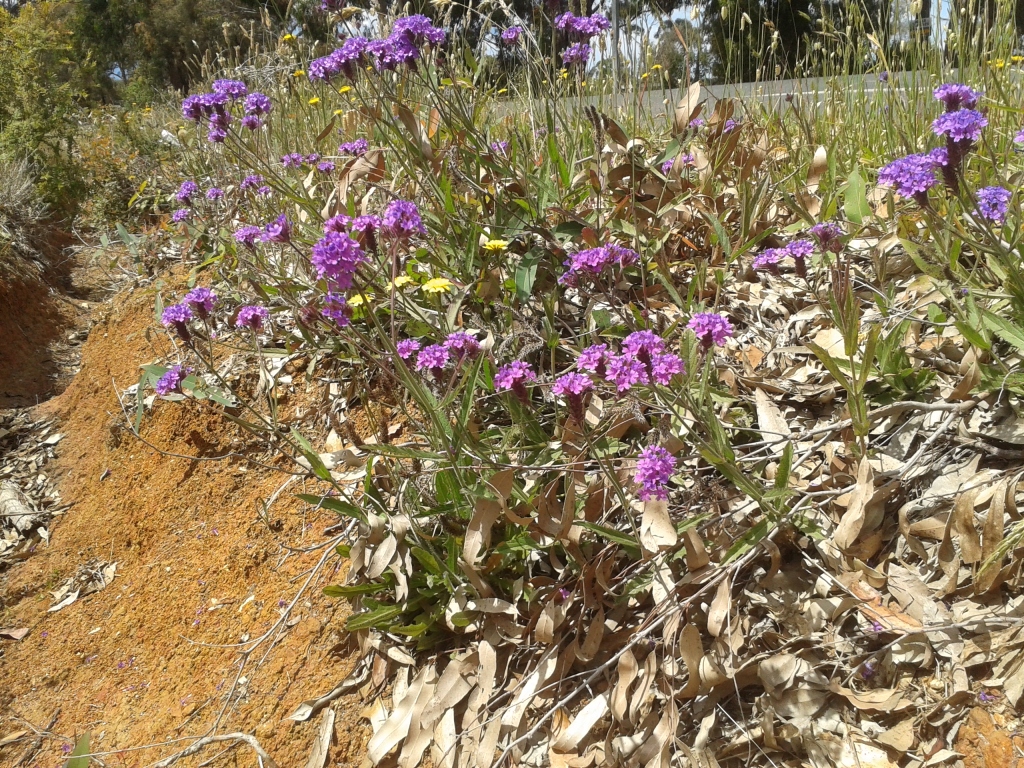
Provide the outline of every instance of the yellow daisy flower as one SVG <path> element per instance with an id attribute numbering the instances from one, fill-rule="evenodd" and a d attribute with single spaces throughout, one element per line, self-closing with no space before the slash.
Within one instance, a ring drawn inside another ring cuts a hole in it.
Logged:
<path id="1" fill-rule="evenodd" d="M 389 289 L 392 287 L 400 289 L 412 283 L 413 282 L 412 278 L 408 275 L 398 275 L 393 283 L 389 283 Z"/>
<path id="2" fill-rule="evenodd" d="M 484 250 L 491 252 L 500 252 L 506 250 L 509 244 L 508 241 L 497 239 L 489 240 L 483 245 Z"/>
<path id="3" fill-rule="evenodd" d="M 283 43 L 284 42 L 288 42 L 293 40 L 296 38 L 291 34 L 285 34 L 282 38 Z"/>
<path id="4" fill-rule="evenodd" d="M 308 100 L 308 104 L 312 106 L 320 103 L 320 98 L 318 97 L 313 97 Z"/>
<path id="5" fill-rule="evenodd" d="M 447 278 L 433 278 L 422 285 L 421 288 L 424 292 L 433 295 L 438 295 L 447 292 L 452 289 L 453 285 Z"/>
<path id="6" fill-rule="evenodd" d="M 352 90 L 351 86 L 346 85 L 339 88 L 338 93 L 340 94 L 344 94 Z"/>
<path id="7" fill-rule="evenodd" d="M 293 72 L 293 77 L 301 77 L 305 75 L 306 73 L 303 69 L 298 69 Z"/>
<path id="8" fill-rule="evenodd" d="M 356 294 L 351 296 L 346 299 L 346 303 L 348 306 L 353 308 L 362 306 L 369 301 L 373 299 L 373 294 L 365 294 L 366 301 L 364 302 L 364 294 Z"/>

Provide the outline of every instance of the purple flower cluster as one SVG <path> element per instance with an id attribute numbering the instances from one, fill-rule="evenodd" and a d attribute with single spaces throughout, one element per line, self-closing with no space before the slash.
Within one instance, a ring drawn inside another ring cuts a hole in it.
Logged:
<path id="1" fill-rule="evenodd" d="M 518 26 L 512 26 L 502 32 L 500 37 L 502 42 L 507 45 L 513 45 L 517 43 L 522 33 L 522 27 Z"/>
<path id="2" fill-rule="evenodd" d="M 494 385 L 497 391 L 512 391 L 522 403 L 529 404 L 529 392 L 526 386 L 527 382 L 536 380 L 536 374 L 528 364 L 522 361 L 515 361 L 499 368 L 494 377 Z"/>
<path id="3" fill-rule="evenodd" d="M 822 222 L 811 227 L 809 233 L 817 239 L 822 250 L 834 253 L 838 253 L 842 251 L 843 247 L 841 240 L 843 233 L 839 226 L 830 222 Z"/>
<path id="4" fill-rule="evenodd" d="M 997 224 L 1002 224 L 1005 220 L 1011 195 L 1011 191 L 999 186 L 990 186 L 978 190 L 977 195 L 978 200 L 977 209 L 981 216 Z"/>
<path id="5" fill-rule="evenodd" d="M 323 316 L 333 321 L 340 327 L 344 327 L 348 325 L 350 321 L 350 311 L 348 307 L 344 296 L 335 292 L 328 292 L 324 298 L 324 304 L 321 310 Z"/>
<path id="6" fill-rule="evenodd" d="M 191 203 L 193 196 L 199 193 L 199 187 L 194 181 L 186 180 L 180 186 L 175 196 L 177 201 L 185 203 Z"/>
<path id="7" fill-rule="evenodd" d="M 260 239 L 265 242 L 271 242 L 286 243 L 290 241 L 290 235 L 291 231 L 290 224 L 285 214 L 281 214 L 274 220 L 265 225 Z"/>
<path id="8" fill-rule="evenodd" d="M 298 153 L 292 153 L 281 156 L 280 160 L 282 165 L 287 168 L 301 168 L 305 160 L 304 156 Z"/>
<path id="9" fill-rule="evenodd" d="M 652 331 L 645 330 L 632 333 L 623 340 L 620 355 L 614 356 L 610 354 L 608 346 L 604 344 L 594 345 L 583 350 L 577 362 L 578 368 L 592 372 L 614 384 L 619 393 L 627 391 L 636 385 L 648 385 L 653 383 L 668 385 L 675 375 L 683 373 L 685 369 L 683 361 L 676 355 L 666 351 L 665 341 Z"/>
<path id="10" fill-rule="evenodd" d="M 401 200 L 393 200 L 387 207 L 381 221 L 380 226 L 388 236 L 400 239 L 407 239 L 417 234 L 426 235 L 426 231 L 417 208 L 415 204 L 409 201 Z"/>
<path id="11" fill-rule="evenodd" d="M 667 175 L 672 172 L 677 160 L 679 163 L 680 167 L 691 165 L 696 161 L 692 154 L 687 153 L 675 158 L 669 159 L 662 163 L 661 168 L 662 175 Z"/>
<path id="12" fill-rule="evenodd" d="M 953 83 L 947 83 L 936 88 L 933 93 L 935 98 L 943 103 L 947 112 L 953 112 L 960 109 L 973 109 L 983 94 L 975 91 L 966 85 Z"/>
<path id="13" fill-rule="evenodd" d="M 329 82 L 339 74 L 343 74 L 346 78 L 354 79 L 358 71 L 359 65 L 369 47 L 369 41 L 362 37 L 350 37 L 337 49 L 327 56 L 311 61 L 307 69 L 309 80 Z"/>
<path id="14" fill-rule="evenodd" d="M 186 221 L 190 218 L 192 211 L 187 208 L 181 208 L 174 211 L 171 217 L 171 223 L 180 223 Z"/>
<path id="15" fill-rule="evenodd" d="M 364 154 L 368 151 L 369 147 L 368 141 L 364 138 L 360 138 L 350 142 L 342 143 L 338 148 L 339 154 L 344 155 L 360 156 Z"/>
<path id="16" fill-rule="evenodd" d="M 456 331 L 449 335 L 444 342 L 443 345 L 454 357 L 457 362 L 461 362 L 467 359 L 474 359 L 480 354 L 480 345 L 477 339 L 467 332 L 461 331 Z"/>
<path id="17" fill-rule="evenodd" d="M 668 498 L 667 486 L 677 466 L 677 461 L 665 448 L 656 445 L 644 448 L 641 452 L 638 460 L 634 479 L 641 487 L 638 495 L 640 499 L 646 501 L 654 499 L 663 500 Z"/>
<path id="18" fill-rule="evenodd" d="M 252 92 L 246 98 L 244 104 L 245 114 L 253 116 L 259 116 L 267 114 L 272 111 L 272 103 L 269 97 L 262 93 L 258 92 Z"/>
<path id="19" fill-rule="evenodd" d="M 509 141 L 499 141 L 501 140 L 490 143 L 490 149 L 497 154 L 508 155 L 509 147 Z"/>
<path id="20" fill-rule="evenodd" d="M 228 104 L 236 98 L 227 92 L 214 92 L 189 96 L 182 100 L 182 113 L 184 117 L 198 124 L 205 118 L 209 120 L 208 140 L 217 143 L 223 142 L 227 135 L 227 128 L 232 119 Z M 233 93 L 237 93 L 237 86 L 224 86 Z M 219 82 L 240 84 L 244 90 L 245 86 L 237 81 L 217 81 Z"/>
<path id="21" fill-rule="evenodd" d="M 949 141 L 967 145 L 980 140 L 982 129 L 988 125 L 987 118 L 981 113 L 971 109 L 961 109 L 943 114 L 932 123 L 933 132 L 938 136 L 944 137 Z"/>
<path id="22" fill-rule="evenodd" d="M 251 249 L 255 247 L 255 243 L 261 239 L 263 232 L 260 227 L 252 225 L 246 225 L 239 228 L 234 234 L 234 238 L 238 243 L 246 246 Z"/>
<path id="23" fill-rule="evenodd" d="M 264 324 L 269 318 L 269 312 L 265 307 L 258 305 L 248 305 L 240 308 L 236 317 L 235 326 L 238 328 L 248 328 L 257 332 L 262 330 Z"/>
<path id="24" fill-rule="evenodd" d="M 174 365 L 159 378 L 155 385 L 156 394 L 162 397 L 172 393 L 180 393 L 181 389 L 181 383 L 185 375 L 181 365 Z"/>
<path id="25" fill-rule="evenodd" d="M 260 174 L 247 175 L 240 184 L 238 188 L 242 191 L 245 191 L 259 187 L 263 184 L 264 179 Z"/>
<path id="26" fill-rule="evenodd" d="M 218 300 L 217 296 L 208 287 L 197 287 L 188 292 L 183 299 L 183 303 L 203 321 L 209 316 Z"/>
<path id="27" fill-rule="evenodd" d="M 237 100 L 246 96 L 248 92 L 246 84 L 242 81 L 225 79 L 219 79 L 212 82 L 212 92 L 222 94 L 233 100 Z"/>
<path id="28" fill-rule="evenodd" d="M 808 240 L 795 240 L 783 247 L 766 249 L 753 259 L 753 269 L 768 271 L 775 275 L 779 274 L 778 264 L 784 258 L 789 257 L 794 260 L 797 273 L 802 277 L 806 277 L 806 259 L 813 253 L 814 247 L 812 242 Z"/>
<path id="29" fill-rule="evenodd" d="M 570 13 L 565 13 L 555 17 L 555 27 L 572 38 L 585 41 L 610 29 L 610 23 L 607 18 L 599 14 L 578 17 Z"/>
<path id="30" fill-rule="evenodd" d="M 936 175 L 937 165 L 935 158 L 930 154 L 912 154 L 889 163 L 880 170 L 878 176 L 878 184 L 893 188 L 900 197 L 915 199 L 920 205 L 927 202 L 927 191 L 939 182 Z"/>
<path id="31" fill-rule="evenodd" d="M 167 328 L 174 328 L 179 337 L 186 342 L 192 337 L 188 328 L 188 323 L 193 319 L 193 315 L 192 311 L 187 304 L 182 303 L 166 307 L 163 312 L 161 318 L 162 325 Z"/>
<path id="32" fill-rule="evenodd" d="M 312 249 L 311 263 L 316 270 L 320 278 L 325 278 L 335 287 L 342 290 L 351 288 L 354 276 L 359 266 L 365 262 L 366 258 L 359 243 L 347 234 L 330 230 L 325 232 L 323 237 Z"/>
<path id="33" fill-rule="evenodd" d="M 420 342 L 414 339 L 405 339 L 398 342 L 396 349 L 398 355 L 401 359 L 406 360 L 410 358 L 420 350 L 422 346 Z"/>
<path id="34" fill-rule="evenodd" d="M 551 390 L 554 395 L 565 397 L 571 417 L 579 423 L 583 423 L 585 417 L 586 399 L 594 387 L 592 380 L 586 375 L 575 372 L 569 372 L 556 379 Z"/>
<path id="35" fill-rule="evenodd" d="M 580 66 L 584 66 L 590 58 L 591 49 L 589 45 L 583 42 L 579 42 L 573 44 L 562 52 L 562 59 L 564 67 Z"/>
<path id="36" fill-rule="evenodd" d="M 330 161 L 320 161 L 316 167 L 318 172 L 323 173 L 330 173 L 335 170 L 335 166 L 334 162 Z"/>
<path id="37" fill-rule="evenodd" d="M 213 201 L 221 199 L 224 197 L 224 191 L 217 187 L 212 187 L 207 191 L 205 195 L 208 200 Z"/>
<path id="38" fill-rule="evenodd" d="M 609 243 L 595 248 L 587 249 L 571 254 L 564 264 L 569 269 L 559 278 L 559 282 L 565 285 L 576 286 L 582 275 L 598 275 L 610 268 L 624 269 L 639 262 L 639 255 L 634 251 L 614 243 Z"/>
<path id="39" fill-rule="evenodd" d="M 412 67 L 420 56 L 420 47 L 427 44 L 436 47 L 443 45 L 446 39 L 445 31 L 434 26 L 428 17 L 421 15 L 414 15 L 397 19 L 388 38 L 371 40 L 361 37 L 352 37 L 345 40 L 341 47 L 326 56 L 312 61 L 307 68 L 309 80 L 329 82 L 339 74 L 354 80 L 364 60 L 372 63 L 378 71 L 393 70 L 403 64 Z"/>
<path id="40" fill-rule="evenodd" d="M 434 344 L 422 348 L 418 353 L 415 368 L 418 371 L 429 370 L 439 382 L 442 378 L 444 368 L 450 363 L 450 354 L 448 349 L 442 345 Z"/>
<path id="41" fill-rule="evenodd" d="M 693 330 L 703 347 L 707 349 L 714 345 L 722 346 L 728 338 L 734 336 L 734 329 L 730 320 L 726 317 L 717 313 L 704 312 L 694 314 L 687 325 L 689 329 Z"/>

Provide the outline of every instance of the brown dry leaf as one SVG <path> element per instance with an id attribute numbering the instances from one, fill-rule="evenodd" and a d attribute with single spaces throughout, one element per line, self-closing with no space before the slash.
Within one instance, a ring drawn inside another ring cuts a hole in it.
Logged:
<path id="1" fill-rule="evenodd" d="M 866 521 L 868 506 L 874 495 L 874 475 L 870 462 L 866 459 L 862 459 L 859 465 L 856 486 L 852 493 L 848 507 L 833 535 L 833 541 L 838 548 L 845 552 L 849 551 L 860 537 Z"/>
<path id="2" fill-rule="evenodd" d="M 783 416 L 781 410 L 763 389 L 757 388 L 755 392 L 755 403 L 758 420 L 758 428 L 764 441 L 773 447 L 771 455 L 775 457 L 781 456 L 784 444 L 792 433 L 788 423 Z"/>
<path id="3" fill-rule="evenodd" d="M 323 768 L 329 755 L 330 745 L 333 735 L 336 712 L 328 707 L 325 711 L 309 757 L 306 763 L 306 768 Z"/>
<path id="4" fill-rule="evenodd" d="M 0 748 L 17 741 L 28 734 L 28 731 L 23 730 L 21 731 L 14 732 L 0 739 Z"/>
<path id="5" fill-rule="evenodd" d="M 502 504 L 492 499 L 481 498 L 476 501 L 472 517 L 466 531 L 462 555 L 464 560 L 471 565 L 477 565 L 480 555 L 490 547 L 492 527 L 502 514 Z"/>
<path id="6" fill-rule="evenodd" d="M 699 115 L 702 108 L 701 99 L 701 84 L 697 82 L 691 85 L 683 98 L 678 104 L 674 112 L 673 127 L 673 134 L 678 136 L 684 133 L 688 128 L 690 121 Z"/>
<path id="7" fill-rule="evenodd" d="M 19 641 L 29 634 L 30 628 L 0 628 L 0 638 L 7 639 L 15 641 Z"/>
<path id="8" fill-rule="evenodd" d="M 907 719 L 876 737 L 876 741 L 899 752 L 906 752 L 912 748 L 915 738 L 914 723 L 913 719 Z"/>
<path id="9" fill-rule="evenodd" d="M 684 699 L 693 698 L 698 695 L 701 685 L 700 663 L 704 657 L 702 641 L 700 630 L 693 623 L 689 623 L 684 627 L 680 636 L 679 649 L 688 673 L 687 683 L 679 694 L 680 698 Z"/>
<path id="10" fill-rule="evenodd" d="M 954 505 L 953 518 L 953 529 L 957 534 L 960 544 L 960 555 L 963 562 L 969 564 L 980 562 L 982 555 L 982 549 L 979 535 L 975 524 L 974 515 L 975 502 L 981 489 L 976 487 L 965 491 L 958 496 Z"/>
<path id="11" fill-rule="evenodd" d="M 674 547 L 678 540 L 678 534 L 668 514 L 668 501 L 655 499 L 643 502 L 643 509 L 640 530 L 640 541 L 643 548 L 648 553 L 655 554 L 662 550 Z"/>
<path id="12" fill-rule="evenodd" d="M 813 194 L 817 192 L 821 179 L 828 168 L 828 157 L 826 148 L 820 145 L 816 150 L 809 168 L 806 183 L 806 188 L 809 193 Z"/>
<path id="13" fill-rule="evenodd" d="M 695 573 L 705 568 L 710 562 L 710 556 L 707 551 L 701 538 L 699 533 L 695 527 L 691 527 L 686 529 L 683 533 L 683 541 L 685 549 L 685 554 L 687 570 L 691 573 Z"/>
<path id="14" fill-rule="evenodd" d="M 616 682 L 610 702 L 611 713 L 616 722 L 622 723 L 628 721 L 629 711 L 629 689 L 637 677 L 639 669 L 636 657 L 631 650 L 626 650 L 618 659 L 616 671 Z M 697 636 L 699 642 L 699 630 Z"/>
<path id="15" fill-rule="evenodd" d="M 857 608 L 867 620 L 879 623 L 885 630 L 908 633 L 916 633 L 921 631 L 923 627 L 920 621 L 901 611 L 894 610 L 882 604 L 882 595 L 872 587 L 861 580 L 862 574 L 855 572 L 845 574 L 839 579 L 855 597 L 863 601 Z"/>
<path id="16" fill-rule="evenodd" d="M 729 578 L 724 578 L 719 585 L 708 612 L 708 632 L 714 637 L 719 637 L 725 622 L 728 617 L 731 603 L 731 584 Z"/>
<path id="17" fill-rule="evenodd" d="M 436 672 L 431 664 L 422 668 L 410 684 L 404 696 L 384 723 L 373 735 L 367 745 L 367 759 L 375 766 L 397 745 L 408 735 L 414 714 L 419 718 L 430 696 L 426 696 L 420 701 L 421 695 L 426 687 L 432 696 L 433 685 L 426 685 L 436 677 Z"/>
<path id="18" fill-rule="evenodd" d="M 553 750 L 563 753 L 576 750 L 593 728 L 609 711 L 609 694 L 605 692 L 592 700 L 579 711 L 570 725 L 561 732 L 551 745 Z"/>
<path id="19" fill-rule="evenodd" d="M 842 696 L 855 707 L 859 710 L 874 712 L 890 712 L 900 707 L 903 702 L 903 696 L 901 692 L 895 689 L 872 689 L 860 692 L 844 687 L 837 681 L 833 680 L 828 687 L 832 692 Z"/>
<path id="20" fill-rule="evenodd" d="M 1005 478 L 999 482 L 994 490 L 982 531 L 982 561 L 987 564 L 978 574 L 975 580 L 975 590 L 978 595 L 989 591 L 996 585 L 1000 574 L 999 561 L 991 560 L 997 551 L 1003 540 L 1007 497 L 1012 495 L 1015 482 L 1011 485 L 1009 478 Z"/>
<path id="21" fill-rule="evenodd" d="M 418 119 L 407 106 L 398 103 L 397 108 L 398 115 L 401 121 L 409 132 L 413 142 L 419 149 L 424 158 L 429 161 L 434 159 L 434 154 L 426 131 Z"/>

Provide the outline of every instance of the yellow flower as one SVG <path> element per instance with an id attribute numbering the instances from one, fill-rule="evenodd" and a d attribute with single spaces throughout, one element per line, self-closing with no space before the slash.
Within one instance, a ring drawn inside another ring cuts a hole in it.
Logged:
<path id="1" fill-rule="evenodd" d="M 497 90 L 497 95 L 502 95 L 507 93 L 509 89 L 505 88 L 504 88 Z"/>
<path id="2" fill-rule="evenodd" d="M 444 293 L 452 289 L 453 285 L 447 278 L 433 278 L 422 285 L 421 289 L 425 292 L 432 295 L 436 295 Z"/>
<path id="3" fill-rule="evenodd" d="M 566 69 L 562 69 L 559 73 L 559 77 L 562 79 L 566 79 L 568 76 L 568 72 Z"/>
<path id="4" fill-rule="evenodd" d="M 648 72 L 646 72 L 641 75 L 641 79 L 647 79 L 650 77 L 650 73 Z"/>
<path id="5" fill-rule="evenodd" d="M 305 71 L 301 69 L 298 69 L 293 72 L 293 77 L 301 77 L 305 75 Z"/>
<path id="6" fill-rule="evenodd" d="M 315 105 L 320 103 L 320 99 L 321 98 L 313 96 L 315 97 L 310 98 L 308 102 L 309 105 Z"/>
<path id="7" fill-rule="evenodd" d="M 389 289 L 391 288 L 400 289 L 413 282 L 412 278 L 408 275 L 398 275 L 393 283 L 389 284 Z"/>
<path id="8" fill-rule="evenodd" d="M 997 59 L 995 60 L 991 60 L 987 62 L 989 66 L 995 69 L 1000 69 L 1004 68 L 1006 63 L 1004 59 Z"/>
<path id="9" fill-rule="evenodd" d="M 344 94 L 352 90 L 351 86 L 346 85 L 341 87 L 338 91 L 339 94 Z"/>
<path id="10" fill-rule="evenodd" d="M 365 294 L 366 302 L 364 302 L 364 294 L 356 294 L 347 298 L 346 301 L 347 306 L 352 307 L 358 307 L 363 305 L 373 299 L 373 293 Z"/>
<path id="11" fill-rule="evenodd" d="M 292 34 L 288 33 L 290 34 L 285 34 L 282 38 L 283 43 L 284 42 L 288 42 L 294 40 L 295 38 Z"/>
<path id="12" fill-rule="evenodd" d="M 1011 61 L 1014 63 L 1019 63 L 1024 62 L 1024 56 L 1018 55 L 1013 55 L 1015 56 L 1011 56 Z"/>
<path id="13" fill-rule="evenodd" d="M 662 65 L 658 64 L 656 64 L 651 67 L 651 71 L 655 71 L 663 69 Z"/>
<path id="14" fill-rule="evenodd" d="M 340 116 L 345 113 L 344 112 L 344 111 L 340 109 L 337 109 L 332 113 L 336 116 Z"/>
<path id="15" fill-rule="evenodd" d="M 500 252 L 506 250 L 509 244 L 508 241 L 497 239 L 492 240 L 488 240 L 483 247 L 486 251 L 493 252 Z"/>

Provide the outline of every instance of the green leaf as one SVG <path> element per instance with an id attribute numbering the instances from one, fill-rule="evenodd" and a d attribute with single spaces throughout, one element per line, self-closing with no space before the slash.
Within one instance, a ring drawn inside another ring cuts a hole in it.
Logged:
<path id="1" fill-rule="evenodd" d="M 615 529 L 595 523 L 584 521 L 579 521 L 574 524 L 598 534 L 609 541 L 620 545 L 631 550 L 639 552 L 640 546 L 636 539 L 629 535 Z"/>
<path id="2" fill-rule="evenodd" d="M 400 616 L 404 611 L 403 606 L 391 605 L 384 605 L 372 610 L 351 616 L 346 623 L 346 630 L 355 631 L 372 628 L 388 629 L 392 621 Z"/>
<path id="3" fill-rule="evenodd" d="M 296 497 L 312 505 L 332 511 L 344 517 L 356 519 L 365 522 L 366 518 L 365 514 L 356 506 L 339 498 L 326 496 L 319 496 L 311 494 L 296 494 Z"/>
<path id="4" fill-rule="evenodd" d="M 728 564 L 741 556 L 755 546 L 767 536 L 770 530 L 770 524 L 767 516 L 759 522 L 739 538 L 736 540 L 726 553 L 722 561 L 721 565 Z"/>
<path id="5" fill-rule="evenodd" d="M 1012 345 L 1019 351 L 1024 351 L 1024 330 L 1015 324 L 986 309 L 981 309 L 983 325 L 992 331 L 1003 340 Z"/>
<path id="6" fill-rule="evenodd" d="M 298 444 L 303 455 L 310 464 L 312 470 L 317 477 L 328 482 L 333 481 L 330 473 L 319 456 L 313 449 L 311 445 L 305 437 L 293 427 L 291 433 Z"/>
<path id="7" fill-rule="evenodd" d="M 65 764 L 64 768 L 88 768 L 92 758 L 88 757 L 90 751 L 90 732 L 86 731 L 79 739 Z"/>
<path id="8" fill-rule="evenodd" d="M 365 583 L 367 584 L 349 585 L 334 585 L 328 586 L 323 589 L 323 594 L 328 597 L 345 598 L 368 594 L 372 594 L 387 589 L 386 584 L 376 583 Z"/>
<path id="9" fill-rule="evenodd" d="M 852 386 L 850 381 L 840 368 L 836 360 L 823 348 L 813 342 L 806 341 L 804 345 L 814 353 L 830 373 L 843 388 L 850 392 L 852 391 Z"/>
<path id="10" fill-rule="evenodd" d="M 775 489 L 783 489 L 788 488 L 789 482 L 789 477 L 791 472 L 794 453 L 792 441 L 787 441 L 778 467 L 776 472 L 775 485 Z"/>
<path id="11" fill-rule="evenodd" d="M 437 460 L 446 458 L 444 455 L 436 452 L 401 446 L 395 446 L 384 444 L 377 444 L 375 445 L 365 445 L 361 447 L 369 453 L 377 454 L 397 458 L 420 459 L 425 460 Z"/>
<path id="12" fill-rule="evenodd" d="M 847 182 L 844 203 L 844 210 L 848 219 L 858 225 L 862 225 L 864 220 L 871 217 L 872 213 L 867 197 L 866 184 L 859 170 L 859 166 L 855 166 L 847 178 Z"/>

